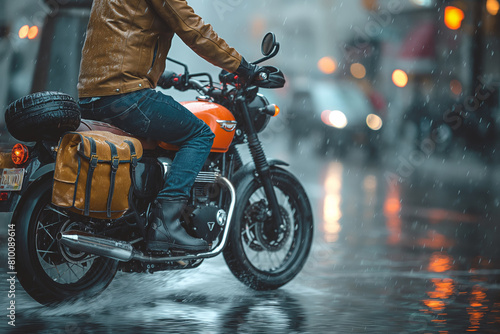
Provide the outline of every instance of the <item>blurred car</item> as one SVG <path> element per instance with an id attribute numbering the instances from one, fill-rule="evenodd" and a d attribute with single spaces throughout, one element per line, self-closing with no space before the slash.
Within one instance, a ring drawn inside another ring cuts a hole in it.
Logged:
<path id="1" fill-rule="evenodd" d="M 338 81 L 336 82 L 318 82 L 302 88 L 296 88 L 292 95 L 291 104 L 288 109 L 288 114 L 291 133 L 291 143 L 295 142 L 305 137 L 319 137 L 320 143 L 318 148 L 321 153 L 332 151 L 339 156 L 343 156 L 351 149 L 355 147 L 366 149 L 370 156 L 375 157 L 378 153 L 379 145 L 383 123 L 383 116 L 377 111 L 371 98 L 364 93 L 358 85 L 350 81 Z"/>

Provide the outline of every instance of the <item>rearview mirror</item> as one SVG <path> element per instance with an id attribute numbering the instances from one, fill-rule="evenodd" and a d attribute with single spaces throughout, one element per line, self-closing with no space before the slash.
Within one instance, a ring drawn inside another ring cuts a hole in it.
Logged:
<path id="1" fill-rule="evenodd" d="M 261 51 L 264 56 L 268 56 L 272 53 L 276 46 L 276 37 L 273 32 L 268 32 L 264 37 L 262 42 Z"/>
<path id="2" fill-rule="evenodd" d="M 276 37 L 274 33 L 270 32 L 264 36 L 261 47 L 261 51 L 264 56 L 264 57 L 258 60 L 253 62 L 253 64 L 258 64 L 262 62 L 272 58 L 278 54 L 280 48 L 280 44 L 276 41 Z"/>

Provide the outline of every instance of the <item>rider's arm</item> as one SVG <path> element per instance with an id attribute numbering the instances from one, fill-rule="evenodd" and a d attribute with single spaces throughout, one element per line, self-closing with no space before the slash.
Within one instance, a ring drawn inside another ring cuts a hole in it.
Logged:
<path id="1" fill-rule="evenodd" d="M 187 45 L 200 56 L 209 62 L 230 72 L 235 72 L 241 63 L 242 57 L 234 48 L 229 47 L 227 43 L 216 34 L 211 25 L 204 23 L 201 17 L 196 14 L 192 8 L 188 5 L 186 0 L 150 0 L 149 2 L 157 13 L 162 19 L 183 41 Z"/>

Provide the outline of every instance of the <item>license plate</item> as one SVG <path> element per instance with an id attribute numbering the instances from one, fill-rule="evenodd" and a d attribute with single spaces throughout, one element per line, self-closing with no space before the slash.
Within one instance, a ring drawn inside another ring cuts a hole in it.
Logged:
<path id="1" fill-rule="evenodd" d="M 23 182 L 24 175 L 25 169 L 23 168 L 10 168 L 2 170 L 1 175 L 0 190 L 7 191 L 17 191 L 21 190 Z"/>

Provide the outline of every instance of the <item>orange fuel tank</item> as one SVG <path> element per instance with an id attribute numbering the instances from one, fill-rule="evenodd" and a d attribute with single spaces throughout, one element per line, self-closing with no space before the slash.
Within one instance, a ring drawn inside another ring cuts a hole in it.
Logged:
<path id="1" fill-rule="evenodd" d="M 180 103 L 207 124 L 215 135 L 215 137 L 211 152 L 217 152 L 222 153 L 227 151 L 234 137 L 236 126 L 236 122 L 234 117 L 228 109 L 216 103 L 201 101 L 180 102 Z M 168 150 L 178 150 L 178 146 L 162 142 L 158 146 Z"/>

